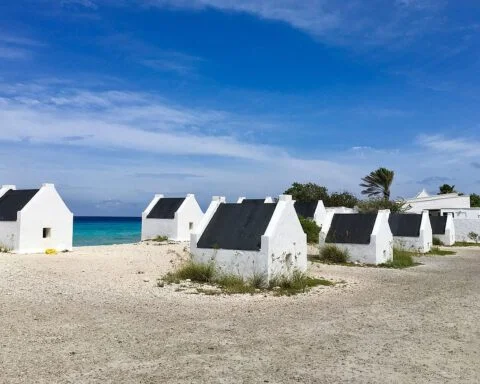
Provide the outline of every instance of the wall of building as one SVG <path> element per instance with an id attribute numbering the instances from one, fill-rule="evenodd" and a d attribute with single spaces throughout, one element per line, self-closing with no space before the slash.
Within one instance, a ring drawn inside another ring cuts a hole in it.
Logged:
<path id="1" fill-rule="evenodd" d="M 475 242 L 468 237 L 468 233 L 474 232 L 480 236 L 480 219 L 462 219 L 454 218 L 455 232 L 455 237 L 456 241 L 461 242 Z"/>
<path id="2" fill-rule="evenodd" d="M 327 235 L 334 215 L 334 211 L 328 212 L 326 222 L 319 235 L 319 244 L 320 250 L 327 245 L 334 245 L 340 249 L 348 251 L 349 257 L 349 261 L 376 265 L 385 263 L 393 259 L 393 238 L 388 221 L 390 210 L 384 210 L 378 212 L 377 218 L 371 236 L 371 240 L 369 244 L 352 244 L 330 243 L 326 244 L 325 241 Z"/>
<path id="3" fill-rule="evenodd" d="M 422 219 L 420 229 L 420 233 L 418 237 L 404 237 L 394 236 L 394 246 L 399 248 L 414 252 L 425 253 L 429 252 L 431 250 L 433 239 L 432 229 L 428 213 L 427 211 L 422 211 Z"/>
<path id="4" fill-rule="evenodd" d="M 19 214 L 19 233 L 18 246 L 14 251 L 18 253 L 43 253 L 47 249 L 55 249 L 59 251 L 72 249 L 73 231 L 73 215 L 57 192 L 53 185 L 46 183 Z M 50 237 L 43 238 L 43 228 L 50 228 Z"/>
<path id="5" fill-rule="evenodd" d="M 454 245 L 455 241 L 455 227 L 454 220 L 451 214 L 448 214 L 445 229 L 445 234 L 440 234 L 442 235 L 436 234 L 432 236 L 435 237 L 439 239 L 443 244 L 447 246 L 451 246 Z"/>
<path id="6" fill-rule="evenodd" d="M 17 248 L 18 236 L 18 232 L 19 230 L 17 221 L 12 222 L 8 221 L 0 221 L 0 247 L 5 248 L 9 250 L 13 250 Z"/>
<path id="7" fill-rule="evenodd" d="M 171 239 L 178 241 L 190 241 L 190 234 L 194 232 L 196 228 L 202 219 L 204 214 L 195 198 L 194 194 L 189 194 L 183 203 L 178 210 L 175 215 L 177 222 L 177 236 Z M 190 224 L 192 224 L 192 228 L 190 228 Z"/>
<path id="8" fill-rule="evenodd" d="M 442 215 L 452 214 L 455 219 L 480 219 L 480 209 L 476 208 L 471 208 L 469 209 L 442 209 L 440 213 Z"/>
<path id="9" fill-rule="evenodd" d="M 142 226 L 141 239 L 142 241 L 156 238 L 159 236 L 165 236 L 172 240 L 176 238 L 177 234 L 178 223 L 176 218 L 172 219 L 147 219 L 146 217 L 142 217 Z"/>
<path id="10" fill-rule="evenodd" d="M 405 204 L 410 206 L 409 213 L 420 213 L 424 210 L 438 210 L 446 208 L 470 208 L 470 196 L 466 195 L 462 196 L 459 196 L 455 194 L 450 194 L 446 195 L 438 195 L 407 200 Z"/>
<path id="11" fill-rule="evenodd" d="M 280 196 L 276 209 L 262 239 L 262 251 L 266 246 L 268 258 L 268 279 L 278 276 L 289 276 L 296 270 L 303 272 L 307 271 L 307 239 L 299 220 L 294 207 L 294 203 L 290 196 Z"/>

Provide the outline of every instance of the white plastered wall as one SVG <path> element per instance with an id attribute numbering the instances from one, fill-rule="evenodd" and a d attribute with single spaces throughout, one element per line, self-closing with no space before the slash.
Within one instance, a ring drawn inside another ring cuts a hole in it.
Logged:
<path id="1" fill-rule="evenodd" d="M 445 234 L 436 234 L 432 236 L 435 237 L 439 239 L 444 245 L 449 246 L 454 245 L 456 236 L 455 235 L 455 227 L 454 220 L 452 214 L 448 214 L 447 217 L 445 229 Z"/>
<path id="2" fill-rule="evenodd" d="M 167 236 L 170 240 L 179 241 L 190 241 L 190 233 L 194 232 L 195 228 L 199 223 L 203 217 L 203 213 L 193 194 L 188 194 L 180 207 L 175 214 L 173 219 L 159 219 L 147 218 L 148 215 L 160 199 L 165 196 L 157 193 L 146 209 L 142 214 L 142 228 L 141 239 L 142 241 L 155 238 L 159 236 Z M 190 223 L 192 224 L 192 228 L 190 228 Z"/>
<path id="3" fill-rule="evenodd" d="M 274 201 L 272 197 L 268 196 L 264 199 L 264 203 L 274 203 Z M 247 198 L 245 197 L 239 197 L 237 201 L 237 203 L 241 203 Z"/>
<path id="4" fill-rule="evenodd" d="M 280 195 L 275 211 L 262 239 L 262 251 L 264 247 L 264 237 L 267 246 L 268 262 L 268 278 L 270 279 L 276 276 L 291 276 L 292 272 L 296 270 L 303 272 L 307 271 L 307 238 L 302 228 L 294 206 L 294 202 L 290 195 Z"/>
<path id="5" fill-rule="evenodd" d="M 457 242 L 475 242 L 467 236 L 472 232 L 480 235 L 480 219 L 462 219 L 454 218 L 453 220 L 455 228 L 455 238 Z"/>
<path id="6" fill-rule="evenodd" d="M 334 244 L 325 242 L 334 215 L 333 211 L 328 212 L 324 227 L 321 231 L 319 237 L 319 244 L 320 250 L 327 245 L 334 245 L 340 249 L 348 251 L 349 257 L 349 261 L 376 265 L 385 263 L 393 259 L 393 238 L 388 221 L 390 213 L 390 210 L 380 210 L 377 215 L 373 230 L 371 236 L 369 244 L 350 244 L 336 243 Z"/>
<path id="7" fill-rule="evenodd" d="M 315 209 L 313 220 L 314 218 L 315 223 L 321 228 L 324 224 L 327 215 L 327 211 L 322 200 L 319 200 L 317 204 L 316 211 Z"/>
<path id="8" fill-rule="evenodd" d="M 460 196 L 457 194 L 446 194 L 442 195 L 437 195 L 410 199 L 405 202 L 405 206 L 409 206 L 408 213 L 421 213 L 425 210 L 439 210 L 445 208 L 470 208 L 470 195 L 464 195 Z"/>
<path id="9" fill-rule="evenodd" d="M 37 193 L 25 206 L 18 214 L 18 218 L 19 234 L 17 243 L 14 249 L 14 253 L 43 253 L 47 249 L 54 249 L 58 251 L 68 250 L 72 250 L 73 232 L 73 215 L 64 202 L 56 190 L 53 184 L 44 184 Z M 43 238 L 43 228 L 50 228 L 50 233 L 47 238 Z"/>
<path id="10" fill-rule="evenodd" d="M 394 236 L 394 246 L 403 249 L 414 252 L 427 253 L 431 250 L 433 239 L 432 229 L 431 225 L 428 211 L 423 211 L 419 235 L 418 237 L 408 237 Z"/>
<path id="11" fill-rule="evenodd" d="M 14 250 L 12 249 L 18 248 L 18 238 L 19 228 L 18 221 L 0 221 L 0 247 L 5 248 L 9 250 Z M 12 190 L 16 190 L 15 185 L 3 185 L 0 189 L 0 197 L 2 197 L 7 191 Z"/>
<path id="12" fill-rule="evenodd" d="M 275 276 L 281 275 L 288 276 L 295 270 L 305 271 L 307 267 L 307 249 L 306 236 L 301 226 L 294 207 L 294 203 L 290 196 L 281 195 L 265 233 L 261 238 L 261 250 L 253 251 L 197 248 L 197 244 L 207 226 L 220 204 L 225 203 L 225 198 L 214 198 L 196 232 L 191 235 L 191 255 L 196 262 L 207 263 L 213 261 L 219 270 L 226 273 L 234 273 L 247 279 L 255 275 L 261 275 L 268 280 Z"/>

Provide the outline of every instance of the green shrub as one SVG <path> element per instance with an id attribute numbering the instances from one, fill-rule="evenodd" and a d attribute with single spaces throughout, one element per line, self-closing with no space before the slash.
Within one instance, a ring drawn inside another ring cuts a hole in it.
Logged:
<path id="1" fill-rule="evenodd" d="M 347 250 L 343 250 L 338 247 L 334 245 L 325 245 L 320 251 L 320 255 L 319 260 L 329 263 L 344 263 L 348 262 L 349 258 L 349 254 Z"/>
<path id="2" fill-rule="evenodd" d="M 329 286 L 335 284 L 330 281 L 323 279 L 319 279 L 307 276 L 306 274 L 299 271 L 295 271 L 291 277 L 285 277 L 281 276 L 274 278 L 270 280 L 269 288 L 275 291 L 276 295 L 286 295 L 288 296 L 299 293 L 303 293 L 307 291 L 311 288 L 316 286 L 321 285 Z"/>
<path id="3" fill-rule="evenodd" d="M 254 275 L 250 280 L 246 281 L 241 277 L 237 275 L 220 273 L 217 271 L 213 262 L 205 264 L 189 261 L 173 272 L 170 272 L 157 282 L 157 287 L 163 287 L 163 282 L 168 284 L 175 283 L 180 283 L 180 281 L 189 279 L 193 282 L 200 283 L 207 283 L 216 287 L 214 288 L 197 288 L 197 292 L 210 295 L 227 294 L 253 294 L 259 291 L 263 292 L 273 290 L 276 295 L 291 295 L 305 292 L 312 287 L 319 285 L 331 285 L 335 284 L 327 280 L 310 277 L 303 273 L 294 271 L 291 277 L 285 277 L 281 276 L 270 280 L 268 285 L 264 275 Z"/>
<path id="4" fill-rule="evenodd" d="M 478 234 L 474 232 L 470 232 L 469 234 L 468 232 L 468 238 L 474 242 L 476 243 L 478 242 L 480 238 Z"/>
<path id="5" fill-rule="evenodd" d="M 158 237 L 152 239 L 152 241 L 159 242 L 163 242 L 168 241 L 168 236 L 162 235 L 161 235 L 157 236 Z"/>
<path id="6" fill-rule="evenodd" d="M 444 244 L 439 238 L 434 236 L 433 239 L 432 244 L 436 246 L 443 246 Z"/>
<path id="7" fill-rule="evenodd" d="M 202 263 L 196 263 L 192 261 L 188 261 L 177 269 L 176 271 L 170 272 L 165 276 L 163 280 L 170 283 L 189 279 L 192 281 L 202 283 L 210 283 L 213 281 L 215 274 L 215 267 L 214 263 L 210 263 L 206 264 Z"/>
<path id="8" fill-rule="evenodd" d="M 415 264 L 413 260 L 413 256 L 417 254 L 400 248 L 394 248 L 393 251 L 393 260 L 388 262 L 380 266 L 385 266 L 391 268 L 404 268 L 412 266 L 416 265 Z"/>
<path id="9" fill-rule="evenodd" d="M 299 217 L 299 219 L 303 229 L 307 236 L 307 242 L 311 244 L 318 244 L 320 228 L 316 223 L 316 222 L 310 219 Z"/>
<path id="10" fill-rule="evenodd" d="M 375 213 L 380 210 L 389 209 L 392 213 L 405 212 L 408 208 L 403 201 L 398 202 L 394 201 L 386 200 L 382 198 L 372 198 L 372 199 L 360 201 L 358 205 L 358 209 L 360 213 Z"/>

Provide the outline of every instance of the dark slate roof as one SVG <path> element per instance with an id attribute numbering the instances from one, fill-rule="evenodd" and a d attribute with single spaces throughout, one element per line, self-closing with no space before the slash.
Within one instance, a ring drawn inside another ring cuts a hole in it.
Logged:
<path id="1" fill-rule="evenodd" d="M 318 204 L 318 201 L 305 202 L 296 201 L 294 205 L 297 215 L 306 218 L 313 218 L 316 209 Z"/>
<path id="2" fill-rule="evenodd" d="M 243 204 L 254 204 L 258 205 L 265 204 L 271 204 L 269 203 L 265 203 L 265 199 L 245 199 L 240 203 Z"/>
<path id="3" fill-rule="evenodd" d="M 268 204 L 233 204 L 222 203 L 217 209 L 198 242 L 198 248 L 213 248 L 235 250 L 251 250 L 258 251 L 261 247 L 261 236 L 264 235 L 276 207 L 276 203 Z"/>
<path id="4" fill-rule="evenodd" d="M 392 234 L 397 237 L 419 237 L 420 233 L 420 229 L 422 218 L 422 214 L 391 214 L 389 218 L 389 222 Z"/>
<path id="5" fill-rule="evenodd" d="M 17 221 L 17 212 L 22 210 L 25 206 L 35 195 L 39 190 L 37 189 L 31 190 L 10 190 L 5 193 L 0 199 L 0 221 Z"/>
<path id="6" fill-rule="evenodd" d="M 430 220 L 432 228 L 432 231 L 433 235 L 444 235 L 445 233 L 446 228 L 447 216 L 430 216 Z"/>
<path id="7" fill-rule="evenodd" d="M 161 198 L 152 209 L 146 218 L 157 219 L 173 219 L 176 211 L 177 211 L 185 199 L 186 198 Z"/>
<path id="8" fill-rule="evenodd" d="M 371 235 L 376 221 L 377 214 L 334 214 L 329 231 L 326 238 L 326 243 L 358 244 L 370 244 Z"/>

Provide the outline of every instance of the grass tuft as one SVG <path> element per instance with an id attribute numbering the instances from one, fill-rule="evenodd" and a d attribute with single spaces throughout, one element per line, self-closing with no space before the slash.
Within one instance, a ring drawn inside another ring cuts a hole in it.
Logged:
<path id="1" fill-rule="evenodd" d="M 417 265 L 413 260 L 413 256 L 417 254 L 400 248 L 393 248 L 393 260 L 379 266 L 393 268 L 405 268 Z"/>
<path id="2" fill-rule="evenodd" d="M 195 263 L 192 261 L 188 261 L 177 269 L 176 271 L 167 273 L 163 279 L 166 283 L 176 283 L 181 280 L 185 280 L 189 279 L 192 281 L 200 283 L 212 283 L 215 275 L 215 265 L 212 263 L 205 264 L 201 263 Z"/>
<path id="3" fill-rule="evenodd" d="M 443 250 L 438 247 L 432 247 L 430 251 L 426 254 L 433 255 L 443 256 L 450 255 L 455 255 L 456 253 L 456 252 L 448 250 Z"/>
<path id="4" fill-rule="evenodd" d="M 276 296 L 287 295 L 292 295 L 306 292 L 311 288 L 319 285 L 330 286 L 335 284 L 328 280 L 310 277 L 303 273 L 295 270 L 290 278 L 282 276 L 272 279 L 268 285 L 265 276 L 261 275 L 254 275 L 250 280 L 245 280 L 240 276 L 232 274 L 224 274 L 217 272 L 214 263 L 205 264 L 188 261 L 174 272 L 170 272 L 161 279 L 158 287 L 162 286 L 161 282 L 178 284 L 183 280 L 188 280 L 198 283 L 207 283 L 214 287 L 201 287 L 197 288 L 197 293 L 203 293 L 207 295 L 232 294 L 252 294 L 259 292 L 273 291 Z"/>
<path id="5" fill-rule="evenodd" d="M 347 250 L 343 250 L 338 247 L 334 245 L 325 245 L 320 251 L 319 260 L 328 263 L 347 263 L 349 259 L 349 254 Z"/>
<path id="6" fill-rule="evenodd" d="M 444 244 L 439 238 L 434 236 L 433 239 L 432 244 L 435 246 L 444 246 Z"/>
<path id="7" fill-rule="evenodd" d="M 151 241 L 160 242 L 165 242 L 169 240 L 168 236 L 162 235 L 160 235 L 155 238 L 151 239 Z"/>
<path id="8" fill-rule="evenodd" d="M 459 247 L 476 247 L 480 246 L 480 244 L 476 243 L 468 242 L 454 242 L 456 243 L 452 246 Z"/>

